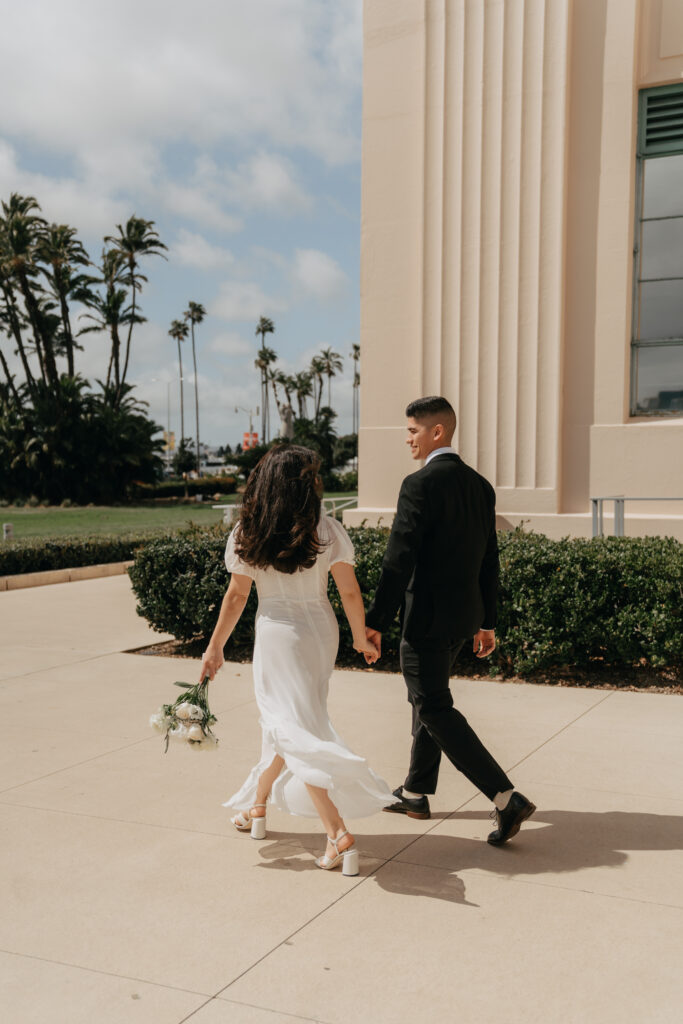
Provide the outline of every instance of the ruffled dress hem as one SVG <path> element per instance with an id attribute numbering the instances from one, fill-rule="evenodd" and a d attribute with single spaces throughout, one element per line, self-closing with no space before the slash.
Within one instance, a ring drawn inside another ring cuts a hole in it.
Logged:
<path id="1" fill-rule="evenodd" d="M 373 815 L 396 800 L 384 780 L 373 772 L 364 758 L 354 754 L 336 740 L 318 741 L 316 760 L 320 760 L 321 746 L 324 750 L 325 768 L 306 763 L 304 752 L 292 749 L 291 736 L 284 736 L 279 728 L 264 729 L 264 741 L 267 753 L 251 771 L 241 788 L 221 805 L 242 812 L 254 806 L 259 777 L 272 762 L 274 756 L 278 755 L 284 758 L 285 767 L 274 783 L 269 800 L 271 805 L 286 813 L 303 817 L 318 818 L 317 813 L 307 789 L 307 784 L 326 790 L 342 817 L 359 818 Z"/>

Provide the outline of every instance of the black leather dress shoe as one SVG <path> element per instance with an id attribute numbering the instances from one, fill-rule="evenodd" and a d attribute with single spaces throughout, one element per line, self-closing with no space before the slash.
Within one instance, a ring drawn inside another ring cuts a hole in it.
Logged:
<path id="1" fill-rule="evenodd" d="M 498 827 L 489 834 L 487 841 L 492 845 L 501 845 L 518 833 L 522 823 L 530 817 L 536 810 L 536 806 L 521 794 L 515 791 L 511 796 L 504 810 L 495 809 L 495 816 Z"/>
<path id="2" fill-rule="evenodd" d="M 399 787 L 392 792 L 398 798 L 397 802 L 383 808 L 384 811 L 406 814 L 409 817 L 417 819 L 429 819 L 431 816 L 429 802 L 426 796 L 415 799 L 404 797 L 402 791 L 403 787 Z"/>

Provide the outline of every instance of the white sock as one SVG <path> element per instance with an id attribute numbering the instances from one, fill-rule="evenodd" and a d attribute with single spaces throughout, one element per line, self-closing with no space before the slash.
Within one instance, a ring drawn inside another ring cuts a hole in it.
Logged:
<path id="1" fill-rule="evenodd" d="M 497 793 L 494 797 L 493 800 L 495 806 L 499 811 L 503 811 L 506 807 L 515 789 L 510 789 L 506 791 Z"/>
<path id="2" fill-rule="evenodd" d="M 425 794 L 417 794 L 407 790 L 402 786 L 402 796 L 412 800 L 421 799 Z"/>

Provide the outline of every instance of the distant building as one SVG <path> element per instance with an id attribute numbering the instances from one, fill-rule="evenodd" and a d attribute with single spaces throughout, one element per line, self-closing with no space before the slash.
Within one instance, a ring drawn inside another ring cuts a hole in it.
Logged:
<path id="1" fill-rule="evenodd" d="M 444 393 L 455 406 L 459 422 L 456 444 L 462 456 L 495 484 L 502 519 L 554 535 L 591 535 L 589 497 L 614 494 L 648 497 L 683 497 L 683 2 L 679 0 L 380 0 L 365 0 L 362 197 L 361 346 L 363 355 L 359 468 L 359 509 L 346 514 L 347 523 L 391 516 L 401 479 L 413 469 L 403 444 L 405 404 L 418 395 Z M 683 502 L 626 505 L 626 533 L 683 535 Z"/>

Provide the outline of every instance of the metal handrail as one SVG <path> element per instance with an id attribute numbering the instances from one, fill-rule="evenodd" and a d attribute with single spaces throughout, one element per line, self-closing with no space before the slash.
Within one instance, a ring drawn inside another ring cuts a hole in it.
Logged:
<path id="1" fill-rule="evenodd" d="M 358 500 L 357 495 L 350 498 L 323 498 L 323 506 L 326 512 L 333 514 L 346 508 L 356 507 Z M 241 504 L 235 502 L 231 503 L 213 504 L 211 507 L 215 509 L 224 509 L 223 521 L 227 524 L 231 524 L 235 521 L 241 507 Z"/>
<path id="2" fill-rule="evenodd" d="M 669 501 L 678 501 L 683 502 L 683 497 L 648 497 L 617 495 L 609 495 L 590 498 L 592 509 L 592 537 L 604 537 L 604 501 L 614 501 L 614 536 L 624 537 L 624 524 L 625 514 L 624 505 L 626 501 L 648 501 L 652 502 Z"/>

